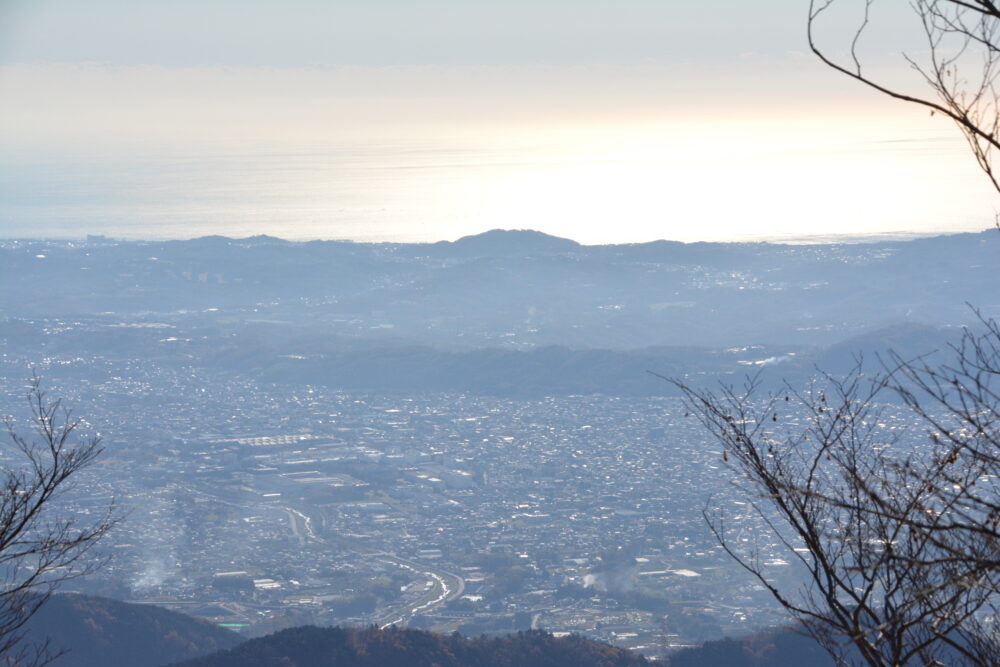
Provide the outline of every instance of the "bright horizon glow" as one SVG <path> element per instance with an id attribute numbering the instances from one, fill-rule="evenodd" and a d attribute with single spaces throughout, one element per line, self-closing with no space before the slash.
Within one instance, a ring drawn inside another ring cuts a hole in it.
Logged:
<path id="1" fill-rule="evenodd" d="M 746 99 L 735 120 L 709 92 L 693 90 L 680 105 L 659 99 L 633 111 L 634 88 L 674 72 L 651 69 L 625 88 L 617 101 L 599 100 L 587 78 L 560 95 L 526 95 L 516 89 L 517 70 L 486 71 L 512 91 L 455 101 L 450 77 L 464 89 L 467 72 L 414 70 L 380 74 L 389 96 L 323 93 L 306 100 L 270 102 L 251 89 L 265 75 L 76 67 L 55 66 L 5 72 L 0 87 L 42 82 L 37 99 L 0 108 L 1 125 L 26 127 L 27 146 L 11 135 L 0 157 L 0 236 L 66 238 L 97 234 L 126 239 L 171 239 L 216 234 L 239 237 L 266 234 L 294 240 L 438 241 L 498 228 L 534 229 L 588 244 L 668 240 L 691 241 L 795 240 L 837 237 L 872 237 L 978 231 L 992 225 L 994 195 L 954 129 L 914 107 L 878 100 L 864 104 L 825 97 L 784 100 L 795 113 L 773 116 L 764 99 Z M 269 71 L 271 80 L 312 90 L 344 82 L 342 73 Z M 418 74 L 436 94 L 407 100 L 387 84 L 414 86 Z M 108 101 L 115 89 L 133 91 L 124 110 Z M 532 74 L 566 81 L 579 71 Z M 600 76 L 621 81 L 624 72 L 610 70 Z M 533 115 L 506 111 L 534 104 Z"/>
<path id="2" fill-rule="evenodd" d="M 887 100 L 829 71 L 801 50 L 802 24 L 794 1 L 778 0 L 752 11 L 729 0 L 680 1 L 671 6 L 641 0 L 584 2 L 586 13 L 564 22 L 565 6 L 552 0 L 499 7 L 486 3 L 431 2 L 449 25 L 402 2 L 290 3 L 255 2 L 246 16 L 232 2 L 205 8 L 187 1 L 131 3 L 101 0 L 85 7 L 68 0 L 15 1 L 7 10 L 7 26 L 23 26 L 0 52 L 0 237 L 80 238 L 91 233 L 126 239 L 165 239 L 217 234 L 239 237 L 266 234 L 294 240 L 438 241 L 498 228 L 533 229 L 583 242 L 766 240 L 914 235 L 983 230 L 993 224 L 997 198 L 954 127 L 914 106 Z M 718 22 L 716 8 L 729 16 L 761 19 L 758 33 Z M 346 51 L 331 35 L 347 39 L 350 26 L 369 31 L 378 48 L 356 35 Z M 188 41 L 179 42 L 171 28 L 192 21 Z M 591 53 L 579 37 L 602 38 Z M 335 60 L 313 65 L 295 61 L 322 56 Z M 384 23 L 405 14 L 412 25 Z M 265 30 L 269 18 L 282 28 L 272 34 Z M 487 30 L 480 21 L 485 15 L 498 23 Z"/>
<path id="3" fill-rule="evenodd" d="M 42 164 L 29 187 L 46 178 L 49 190 L 36 193 L 46 201 L 37 233 L 20 233 L 0 221 L 5 236 L 77 237 L 89 232 L 134 239 L 188 238 L 209 233 L 241 237 L 264 233 L 292 240 L 345 239 L 360 241 L 433 241 L 456 238 L 495 228 L 533 229 L 590 244 L 668 240 L 693 241 L 792 240 L 812 237 L 914 235 L 983 230 L 992 222 L 981 212 L 991 193 L 958 141 L 931 136 L 924 140 L 773 150 L 761 134 L 762 141 L 733 145 L 723 142 L 711 149 L 676 146 L 670 150 L 617 145 L 578 152 L 577 145 L 547 145 L 522 150 L 393 146 L 381 151 L 339 149 L 312 153 L 200 155 L 197 160 L 133 158 L 95 164 L 81 162 L 60 172 Z M 5 217 L 33 215 L 33 198 L 21 208 L 8 203 Z M 934 190 L 917 190 L 926 181 L 935 183 Z"/>

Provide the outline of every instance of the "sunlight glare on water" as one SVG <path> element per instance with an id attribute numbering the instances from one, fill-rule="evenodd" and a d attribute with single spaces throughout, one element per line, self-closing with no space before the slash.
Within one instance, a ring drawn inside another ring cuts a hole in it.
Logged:
<path id="1" fill-rule="evenodd" d="M 324 144 L 283 152 L 267 145 L 146 157 L 138 155 L 0 164 L 6 185 L 0 187 L 3 236 L 81 237 L 84 233 L 101 233 L 121 238 L 187 238 L 211 233 L 233 236 L 268 234 L 290 239 L 332 238 L 365 241 L 432 241 L 455 238 L 493 228 L 530 228 L 588 243 L 649 241 L 662 238 L 685 241 L 796 239 L 833 235 L 921 234 L 942 231 L 978 231 L 991 224 L 990 193 L 986 179 L 978 173 L 960 138 L 939 127 L 915 130 L 899 141 L 883 140 L 884 127 L 847 135 L 829 131 L 818 141 L 809 127 L 735 126 L 692 123 L 638 127 L 545 128 L 519 134 L 498 132 L 406 142 Z"/>

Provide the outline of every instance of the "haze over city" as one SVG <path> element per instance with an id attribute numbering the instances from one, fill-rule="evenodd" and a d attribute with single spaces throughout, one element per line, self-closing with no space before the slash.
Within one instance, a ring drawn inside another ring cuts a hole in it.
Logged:
<path id="1" fill-rule="evenodd" d="M 989 0 L 140 0 L 0 0 L 0 417 L 0 663 L 70 667 L 608 667 L 991 666 L 1000 654 L 1000 298 L 1000 164 L 1000 6 Z"/>

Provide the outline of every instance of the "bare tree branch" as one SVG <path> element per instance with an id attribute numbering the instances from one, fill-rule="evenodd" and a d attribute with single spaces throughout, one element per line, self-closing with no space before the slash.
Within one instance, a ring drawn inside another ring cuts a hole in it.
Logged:
<path id="1" fill-rule="evenodd" d="M 12 418 L 5 418 L 8 440 L 6 448 L 13 458 L 0 469 L 0 662 L 10 665 L 45 665 L 60 655 L 48 642 L 34 643 L 25 640 L 25 625 L 60 583 L 88 574 L 104 564 L 102 559 L 89 557 L 94 546 L 119 520 L 113 501 L 94 522 L 83 524 L 58 512 L 57 502 L 79 473 L 93 464 L 104 450 L 97 436 L 76 440 L 76 433 L 80 422 L 56 400 L 49 400 L 37 376 L 32 378 L 27 394 L 34 439 L 19 432 Z"/>
<path id="2" fill-rule="evenodd" d="M 704 518 L 725 552 L 753 576 L 839 663 L 883 666 L 913 664 L 994 665 L 1000 639 L 991 620 L 998 601 L 998 559 L 996 487 L 985 488 L 980 478 L 994 474 L 1000 438 L 1000 418 L 985 424 L 982 418 L 1000 405 L 982 374 L 986 368 L 1000 370 L 1000 329 L 986 321 L 987 335 L 967 334 L 953 349 L 956 361 L 936 368 L 925 359 L 906 361 L 896 358 L 879 376 L 866 375 L 862 361 L 845 378 L 821 374 L 814 385 L 800 393 L 787 386 L 784 399 L 774 394 L 761 395 L 759 379 L 751 377 L 740 392 L 727 385 L 710 392 L 675 379 L 669 380 L 684 393 L 686 405 L 723 448 L 724 459 L 750 497 L 757 519 L 803 570 L 806 584 L 798 588 L 786 578 L 773 579 L 754 548 L 732 537 L 732 528 L 718 512 L 706 507 Z M 937 425 L 950 415 L 948 437 L 927 440 L 921 435 L 930 424 Z M 895 399 L 912 414 L 908 425 L 894 423 L 888 399 Z M 920 386 L 937 393 L 917 395 Z M 978 484 L 982 493 L 967 490 Z"/>
<path id="3" fill-rule="evenodd" d="M 848 57 L 837 58 L 832 49 L 820 45 L 816 33 L 819 25 L 834 6 L 850 4 L 851 0 L 810 0 L 807 24 L 807 36 L 810 49 L 826 65 L 887 96 L 922 106 L 951 119 L 963 134 L 977 163 L 999 193 L 1000 185 L 994 166 L 994 158 L 1000 146 L 1000 98 L 996 84 L 1000 60 L 1000 7 L 990 0 L 914 0 L 910 4 L 922 34 L 924 46 L 916 52 L 900 54 L 908 66 L 918 73 L 929 95 L 903 89 L 900 84 L 875 77 L 865 68 L 859 50 L 861 39 L 872 23 L 871 10 L 875 0 L 854 0 L 862 4 L 862 17 L 847 41 Z"/>

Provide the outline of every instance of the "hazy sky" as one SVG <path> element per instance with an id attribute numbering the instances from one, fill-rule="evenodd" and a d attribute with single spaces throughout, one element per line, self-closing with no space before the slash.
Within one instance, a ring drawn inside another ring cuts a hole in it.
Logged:
<path id="1" fill-rule="evenodd" d="M 78 236 L 91 232 L 138 238 L 269 233 L 284 237 L 437 240 L 497 227 L 534 228 L 590 242 L 673 238 L 687 240 L 982 229 L 992 220 L 994 198 L 953 128 L 917 109 L 884 100 L 827 71 L 805 52 L 804 0 L 512 1 L 361 1 L 0 0 L 0 236 Z M 892 55 L 905 38 L 897 31 L 873 34 L 865 45 L 876 66 L 894 73 Z M 828 33 L 835 39 L 854 16 L 833 17 Z"/>
<path id="2" fill-rule="evenodd" d="M 751 3 L 740 0 L 506 0 L 499 2 L 488 0 L 280 0 L 5 0 L 1 57 L 6 63 L 91 61 L 121 65 L 154 64 L 169 66 L 223 65 L 238 66 L 337 66 L 533 64 L 584 64 L 726 61 L 750 52 L 783 55 L 787 50 L 804 49 L 802 26 L 805 6 L 795 0 L 767 0 Z"/>

